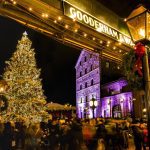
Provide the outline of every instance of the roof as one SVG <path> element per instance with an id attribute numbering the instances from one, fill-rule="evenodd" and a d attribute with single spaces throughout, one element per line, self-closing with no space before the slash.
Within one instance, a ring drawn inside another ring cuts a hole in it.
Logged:
<path id="1" fill-rule="evenodd" d="M 76 109 L 75 106 L 68 105 L 70 106 L 66 105 L 62 105 L 58 103 L 55 103 L 51 102 L 46 104 L 46 109 L 49 110 L 75 110 Z"/>
<path id="2" fill-rule="evenodd" d="M 143 13 L 148 10 L 142 5 L 139 5 L 138 7 L 131 12 L 127 19 L 128 20 Z"/>
<path id="3" fill-rule="evenodd" d="M 120 79 L 110 82 L 109 82 L 105 84 L 101 85 L 101 88 L 104 88 L 111 85 L 112 84 L 114 84 L 118 82 L 126 82 L 127 84 L 127 80 L 124 78 L 120 78 Z"/>
<path id="4" fill-rule="evenodd" d="M 130 36 L 130 34 L 126 24 L 124 21 L 124 18 L 120 18 L 116 13 L 107 8 L 99 2 L 96 0 L 64 0 L 75 6 L 88 13 L 92 15 L 101 21 L 105 24 L 106 24 L 117 30 L 122 33 L 128 36 Z"/>
<path id="5" fill-rule="evenodd" d="M 87 53 L 95 55 L 100 55 L 98 53 L 86 50 L 87 49 L 83 49 L 80 54 L 75 66 L 75 70 L 76 69 L 80 62 L 85 53 Z"/>

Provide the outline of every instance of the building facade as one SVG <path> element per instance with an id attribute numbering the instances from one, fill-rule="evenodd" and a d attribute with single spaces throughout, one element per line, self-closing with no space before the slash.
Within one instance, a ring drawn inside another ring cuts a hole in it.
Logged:
<path id="1" fill-rule="evenodd" d="M 93 116 L 93 112 L 95 117 L 100 117 L 100 110 L 101 106 L 100 99 L 100 61 L 99 54 L 97 53 L 89 52 L 85 50 L 83 50 L 80 55 L 75 68 L 76 68 L 76 108 L 77 114 L 79 118 L 92 118 Z M 92 98 L 96 99 L 97 103 L 97 107 L 94 109 L 94 113 L 93 111 L 91 107 L 90 109 L 90 101 Z"/>
<path id="2" fill-rule="evenodd" d="M 122 117 L 130 116 L 133 111 L 133 104 L 132 100 L 133 100 L 132 92 L 123 92 L 123 88 L 127 86 L 127 81 L 124 79 L 120 79 L 116 81 L 114 81 L 112 82 L 101 86 L 101 91 L 102 91 L 104 96 L 101 99 L 102 108 L 101 109 L 101 115 L 104 117 L 123 118 Z"/>
<path id="3" fill-rule="evenodd" d="M 101 81 L 100 83 L 101 75 L 101 61 L 100 57 L 98 53 L 88 52 L 90 51 L 83 50 L 80 55 L 75 67 L 76 71 L 76 106 L 77 116 L 80 118 L 85 118 L 102 117 L 109 117 L 118 118 L 125 117 L 131 114 L 133 109 L 132 98 L 133 100 L 132 92 L 123 92 L 123 88 L 127 86 L 127 82 L 125 79 L 121 79 L 101 86 Z M 93 97 L 96 101 L 97 105 L 95 109 L 91 108 L 90 106 L 90 102 Z"/>

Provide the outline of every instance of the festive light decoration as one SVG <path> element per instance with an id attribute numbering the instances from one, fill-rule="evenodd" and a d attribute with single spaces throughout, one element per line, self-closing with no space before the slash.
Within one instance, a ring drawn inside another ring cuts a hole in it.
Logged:
<path id="1" fill-rule="evenodd" d="M 124 71 L 126 78 L 127 76 L 128 85 L 131 89 L 136 90 L 144 89 L 143 88 L 143 78 L 142 76 L 138 76 L 140 75 L 136 72 L 138 71 L 134 69 L 135 65 L 135 64 L 137 60 L 135 53 L 132 49 L 128 54 L 127 52 L 125 56 L 124 54 L 123 63 Z"/>
<path id="2" fill-rule="evenodd" d="M 145 53 L 145 46 L 141 43 L 137 43 L 139 44 L 136 44 L 135 48 L 134 51 L 135 49 L 135 54 L 137 57 L 137 59 L 134 65 L 133 71 L 135 72 L 136 70 L 140 76 L 143 76 L 142 67 L 142 60 L 141 60 Z"/>
<path id="3" fill-rule="evenodd" d="M 47 116 L 47 114 L 44 110 L 44 106 L 46 102 L 45 97 L 43 93 L 41 81 L 40 76 L 40 69 L 37 69 L 36 65 L 35 54 L 34 49 L 31 49 L 31 45 L 32 43 L 27 36 L 27 33 L 25 32 L 20 40 L 17 45 L 17 49 L 14 53 L 10 60 L 6 62 L 7 66 L 3 75 L 3 77 L 7 83 L 9 88 L 8 88 L 6 96 L 7 96 L 8 100 L 8 106 L 7 110 L 2 113 L 1 115 L 4 122 L 9 121 L 15 121 L 24 120 L 28 122 L 37 122 L 41 121 L 44 116 Z"/>
<path id="4" fill-rule="evenodd" d="M 141 43 L 140 42 L 136 44 L 134 50 L 135 50 L 135 54 L 139 57 L 140 57 L 140 58 L 144 56 L 145 52 L 145 46 Z"/>

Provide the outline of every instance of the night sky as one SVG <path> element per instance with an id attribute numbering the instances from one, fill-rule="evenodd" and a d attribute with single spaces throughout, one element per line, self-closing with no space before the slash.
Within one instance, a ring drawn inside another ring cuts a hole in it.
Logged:
<path id="1" fill-rule="evenodd" d="M 29 37 L 32 42 L 32 48 L 35 48 L 37 64 L 38 68 L 41 68 L 41 75 L 43 86 L 44 91 L 48 101 L 58 102 L 63 104 L 68 102 L 72 104 L 75 104 L 75 94 L 76 96 L 75 89 L 75 65 L 80 53 L 80 51 L 71 47 L 66 46 L 55 41 L 37 32 L 19 24 L 12 20 L 6 18 L 0 17 L 0 70 L 0 74 L 4 74 L 3 73 L 5 66 L 5 61 L 10 59 L 12 53 L 16 50 L 16 46 L 18 41 L 21 37 L 23 32 L 27 31 Z"/>
<path id="2" fill-rule="evenodd" d="M 21 37 L 23 32 L 27 30 L 29 37 L 33 43 L 31 48 L 35 48 L 37 64 L 38 68 L 41 68 L 41 75 L 43 86 L 44 91 L 48 101 L 58 102 L 63 104 L 68 102 L 71 104 L 75 105 L 75 94 L 76 96 L 75 87 L 75 65 L 80 53 L 80 51 L 71 47 L 66 46 L 54 40 L 26 27 L 19 24 L 14 21 L 4 17 L 0 17 L 0 74 L 2 74 L 5 67 L 5 61 L 9 59 L 14 51 L 16 50 L 16 46 L 18 41 Z M 97 0 L 115 12 L 122 17 L 126 17 L 139 3 L 143 3 L 150 6 L 150 1 L 148 0 L 143 1 L 139 0 L 102 0 Z"/>

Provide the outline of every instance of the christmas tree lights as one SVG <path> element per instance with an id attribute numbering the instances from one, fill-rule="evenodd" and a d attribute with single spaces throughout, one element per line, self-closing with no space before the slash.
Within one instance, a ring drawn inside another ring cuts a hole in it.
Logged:
<path id="1" fill-rule="evenodd" d="M 46 103 L 45 97 L 43 93 L 42 85 L 40 77 L 40 69 L 37 69 L 37 68 L 34 49 L 31 49 L 32 42 L 29 39 L 26 32 L 24 32 L 22 37 L 20 41 L 18 41 L 17 48 L 17 49 L 12 56 L 10 60 L 6 62 L 7 65 L 5 71 L 3 75 L 4 80 L 6 81 L 8 85 L 8 89 L 6 95 L 8 99 L 8 106 L 7 110 L 2 112 L 2 117 L 3 121 L 7 122 L 8 121 L 18 121 L 23 120 L 29 122 L 37 122 L 41 121 L 44 116 L 47 116 L 47 114 L 44 110 L 44 106 Z"/>

